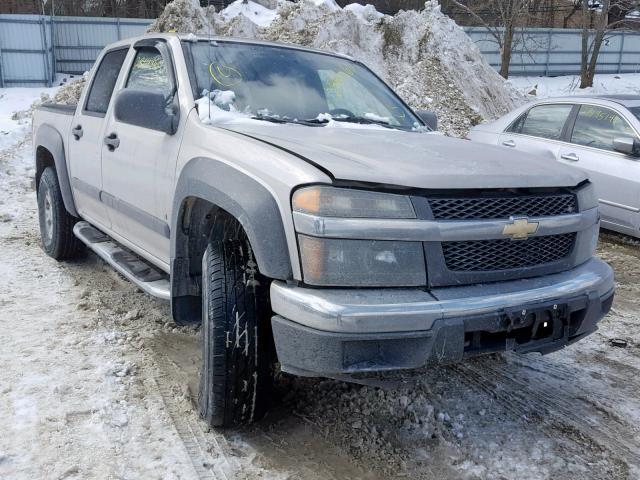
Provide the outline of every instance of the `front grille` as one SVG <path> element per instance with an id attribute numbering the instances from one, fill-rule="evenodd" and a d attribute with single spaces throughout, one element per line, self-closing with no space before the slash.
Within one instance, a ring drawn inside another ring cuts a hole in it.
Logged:
<path id="1" fill-rule="evenodd" d="M 548 194 L 546 195 L 535 195 L 500 197 L 456 197 L 452 198 L 434 197 L 428 199 L 434 218 L 444 220 L 500 219 L 515 216 L 537 217 L 563 215 L 578 212 L 576 197 L 572 194 Z"/>
<path id="2" fill-rule="evenodd" d="M 535 237 L 520 241 L 508 239 L 469 241 L 443 242 L 442 246 L 447 269 L 454 271 L 468 271 L 472 272 L 504 270 L 538 266 L 557 261 L 566 257 L 571 253 L 576 237 L 576 232 L 567 234 Z"/>

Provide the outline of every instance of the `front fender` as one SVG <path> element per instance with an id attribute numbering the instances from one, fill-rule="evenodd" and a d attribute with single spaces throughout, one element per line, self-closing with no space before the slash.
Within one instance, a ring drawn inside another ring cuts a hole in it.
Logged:
<path id="1" fill-rule="evenodd" d="M 75 217 L 79 216 L 77 212 L 71 188 L 71 184 L 68 172 L 64 144 L 63 139 L 59 132 L 53 127 L 47 124 L 43 124 L 38 128 L 34 138 L 34 151 L 37 175 L 42 172 L 38 172 L 37 157 L 38 147 L 42 147 L 48 150 L 53 157 L 64 204 L 67 211 Z"/>
<path id="2" fill-rule="evenodd" d="M 174 260 L 183 258 L 183 247 L 181 240 L 180 211 L 184 201 L 189 198 L 197 198 L 205 200 L 224 210 L 237 219 L 244 229 L 251 244 L 260 272 L 270 278 L 285 280 L 292 278 L 292 270 L 285 231 L 278 205 L 272 194 L 258 181 L 222 162 L 204 157 L 198 157 L 189 161 L 182 170 L 175 191 L 172 212 L 171 258 L 173 266 Z"/>

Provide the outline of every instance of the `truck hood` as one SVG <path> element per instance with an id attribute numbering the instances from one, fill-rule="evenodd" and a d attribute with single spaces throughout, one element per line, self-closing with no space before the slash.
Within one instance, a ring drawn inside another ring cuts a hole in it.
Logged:
<path id="1" fill-rule="evenodd" d="M 387 129 L 383 127 L 373 128 L 311 127 L 295 125 L 279 125 L 246 122 L 235 125 L 224 125 L 226 129 L 249 136 L 299 156 L 329 173 L 337 180 L 362 182 L 428 189 L 457 189 L 510 188 L 575 186 L 586 179 L 586 175 L 558 163 L 521 152 L 428 133 L 415 133 Z"/>

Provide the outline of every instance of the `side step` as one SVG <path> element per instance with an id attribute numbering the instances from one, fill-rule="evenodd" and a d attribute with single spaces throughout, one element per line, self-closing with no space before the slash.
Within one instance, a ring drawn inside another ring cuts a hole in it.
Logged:
<path id="1" fill-rule="evenodd" d="M 123 247 L 110 237 L 83 220 L 74 225 L 73 233 L 89 248 L 121 274 L 145 292 L 155 297 L 165 300 L 170 300 L 170 284 L 168 275 L 140 258 Z"/>

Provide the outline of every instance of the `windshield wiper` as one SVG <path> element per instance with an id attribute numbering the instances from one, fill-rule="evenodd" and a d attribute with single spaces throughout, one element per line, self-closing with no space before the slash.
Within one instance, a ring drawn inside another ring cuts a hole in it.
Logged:
<path id="1" fill-rule="evenodd" d="M 251 117 L 252 119 L 257 120 L 265 121 L 273 123 L 282 124 L 295 124 L 309 126 L 316 126 L 318 125 L 314 122 L 303 120 L 291 119 L 287 117 L 283 117 L 268 115 L 256 115 Z"/>
<path id="2" fill-rule="evenodd" d="M 374 120 L 370 118 L 358 116 L 337 116 L 330 119 L 337 122 L 371 125 L 379 125 L 391 129 L 406 130 L 398 126 L 392 125 L 388 122 L 383 120 Z M 314 123 L 322 125 L 329 123 L 330 120 L 324 119 L 314 119 L 304 120 L 307 122 Z"/>

